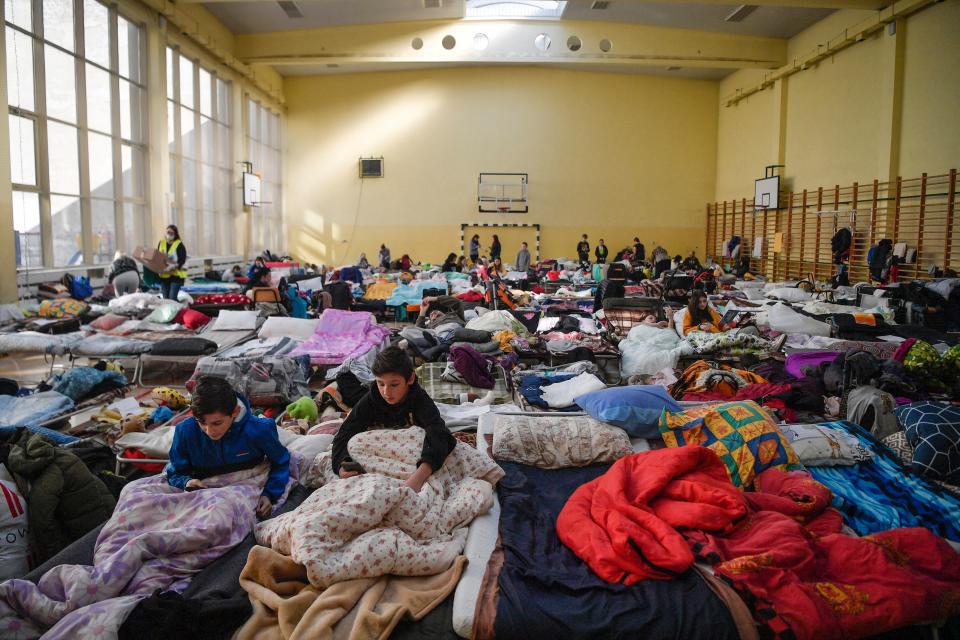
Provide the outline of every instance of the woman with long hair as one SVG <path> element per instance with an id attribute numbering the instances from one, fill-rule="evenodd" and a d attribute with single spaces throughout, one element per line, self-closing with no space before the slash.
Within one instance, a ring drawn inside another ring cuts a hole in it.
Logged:
<path id="1" fill-rule="evenodd" d="M 721 317 L 717 311 L 710 306 L 706 293 L 700 289 L 694 289 L 691 293 L 683 328 L 684 336 L 696 330 L 712 333 L 720 333 L 726 328 L 721 322 Z"/>

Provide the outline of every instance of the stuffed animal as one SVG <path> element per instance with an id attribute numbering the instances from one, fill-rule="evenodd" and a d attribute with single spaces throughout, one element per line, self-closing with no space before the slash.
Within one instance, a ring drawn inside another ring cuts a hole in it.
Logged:
<path id="1" fill-rule="evenodd" d="M 151 398 L 156 402 L 158 406 L 167 406 L 173 410 L 178 411 L 189 407 L 189 401 L 185 395 L 175 390 L 168 387 L 156 387 L 151 394 Z"/>
<path id="2" fill-rule="evenodd" d="M 144 418 L 143 414 L 130 414 L 125 417 L 121 423 L 122 434 L 124 435 L 135 432 L 145 432 Z"/>
<path id="3" fill-rule="evenodd" d="M 286 407 L 287 416 L 292 418 L 305 420 L 311 423 L 317 422 L 318 414 L 318 409 L 316 404 L 312 398 L 304 396 Z"/>

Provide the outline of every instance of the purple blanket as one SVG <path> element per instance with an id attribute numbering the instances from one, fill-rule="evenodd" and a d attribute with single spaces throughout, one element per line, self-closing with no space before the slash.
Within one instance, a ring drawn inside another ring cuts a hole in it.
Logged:
<path id="1" fill-rule="evenodd" d="M 0 637 L 9 640 L 43 638 L 64 639 L 115 637 L 120 625 L 139 601 L 150 596 L 156 589 L 182 591 L 194 575 L 244 539 L 256 523 L 254 509 L 269 470 L 265 464 L 252 469 L 204 479 L 207 489 L 187 492 L 171 487 L 163 474 L 135 481 L 125 487 L 113 515 L 103 528 L 96 542 L 93 565 L 60 565 L 47 572 L 36 585 L 26 580 L 10 580 L 0 584 Z M 296 466 L 291 464 L 292 477 L 286 491 L 296 482 Z"/>
<path id="2" fill-rule="evenodd" d="M 390 333 L 389 329 L 377 324 L 375 317 L 370 312 L 354 312 L 331 309 L 327 309 L 323 313 L 313 336 L 291 352 L 290 356 L 309 355 L 312 364 L 319 365 L 339 364 L 350 358 L 360 357 L 371 349 L 382 344 Z"/>

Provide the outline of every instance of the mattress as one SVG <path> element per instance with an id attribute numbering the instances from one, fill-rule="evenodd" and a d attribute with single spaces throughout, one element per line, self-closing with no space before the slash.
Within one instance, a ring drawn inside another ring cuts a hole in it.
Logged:
<path id="1" fill-rule="evenodd" d="M 497 541 L 501 508 L 496 493 L 493 497 L 493 507 L 485 514 L 475 519 L 468 528 L 468 534 L 464 552 L 469 561 L 454 594 L 452 622 L 454 631 L 462 638 L 470 638 L 473 626 L 477 600 L 489 560 Z M 487 413 L 479 417 L 477 433 L 477 445 L 480 452 L 490 455 L 485 435 L 489 434 L 492 438 L 497 413 Z M 651 449 L 646 439 L 633 438 L 631 442 L 634 452 L 639 453 Z"/>

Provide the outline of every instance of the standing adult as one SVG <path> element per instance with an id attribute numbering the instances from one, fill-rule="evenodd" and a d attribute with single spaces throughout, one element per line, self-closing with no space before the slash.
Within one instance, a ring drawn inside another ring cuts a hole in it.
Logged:
<path id="1" fill-rule="evenodd" d="M 469 248 L 469 255 L 472 263 L 476 266 L 479 262 L 480 248 L 480 244 L 479 235 L 474 234 L 470 241 Z"/>
<path id="2" fill-rule="evenodd" d="M 108 281 L 113 284 L 116 297 L 136 292 L 140 286 L 140 275 L 135 260 L 119 251 L 115 253 L 115 258 L 111 266 Z"/>
<path id="3" fill-rule="evenodd" d="M 365 253 L 362 252 L 359 258 L 356 266 L 361 269 L 369 269 L 370 265 Z"/>
<path id="4" fill-rule="evenodd" d="M 384 245 L 386 244 L 381 244 L 380 250 L 378 256 L 378 262 L 380 267 L 389 270 L 390 266 L 391 257 L 390 250 Z"/>
<path id="5" fill-rule="evenodd" d="M 501 252 L 502 248 L 497 234 L 493 234 L 492 238 L 492 242 L 490 248 L 490 258 L 491 262 L 495 261 L 501 257 Z"/>
<path id="6" fill-rule="evenodd" d="M 650 256 L 654 266 L 654 272 L 653 276 L 656 280 L 664 272 L 670 270 L 671 264 L 670 256 L 662 246 L 655 244 L 655 248 Z"/>
<path id="7" fill-rule="evenodd" d="M 183 268 L 187 258 L 187 252 L 183 243 L 176 225 L 169 225 L 166 229 L 165 238 L 158 243 L 158 250 L 167 256 L 168 267 L 159 275 L 162 295 L 166 299 L 177 300 L 179 291 L 187 276 L 187 271 Z"/>
<path id="8" fill-rule="evenodd" d="M 634 253 L 633 260 L 637 263 L 645 261 L 645 248 L 638 237 L 633 238 L 634 246 Z"/>
<path id="9" fill-rule="evenodd" d="M 604 244 L 604 240 L 601 238 L 595 250 L 595 253 L 597 264 L 605 264 L 609 253 L 608 247 Z"/>
<path id="10" fill-rule="evenodd" d="M 589 257 L 590 251 L 590 247 L 587 234 L 583 234 L 581 240 L 577 245 L 576 251 L 580 262 L 582 266 L 589 264 L 590 260 Z"/>
<path id="11" fill-rule="evenodd" d="M 527 273 L 531 262 L 531 256 L 526 242 L 522 242 L 516 258 L 516 271 L 523 273 Z"/>

